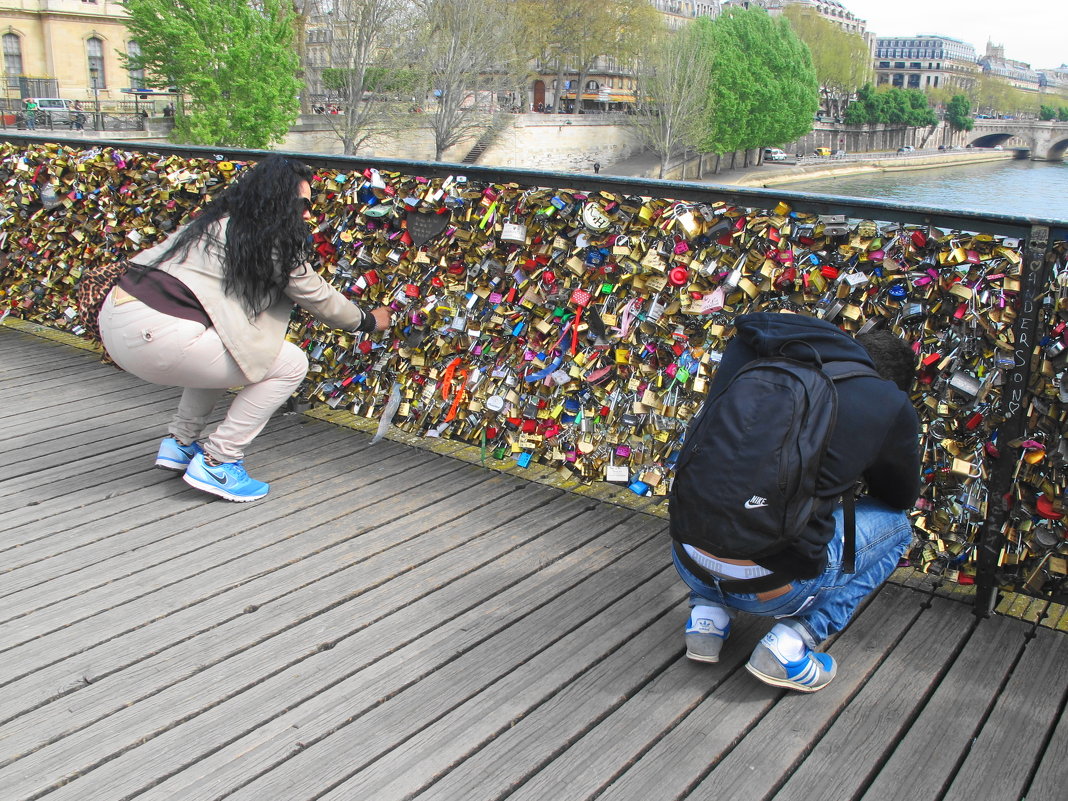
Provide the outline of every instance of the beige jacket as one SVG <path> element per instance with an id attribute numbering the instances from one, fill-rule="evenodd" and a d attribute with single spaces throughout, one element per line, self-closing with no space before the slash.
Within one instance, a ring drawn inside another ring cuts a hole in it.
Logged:
<path id="1" fill-rule="evenodd" d="M 306 263 L 292 273 L 283 299 L 258 315 L 251 318 L 240 300 L 225 293 L 223 282 L 223 232 L 226 221 L 222 220 L 191 248 L 185 259 L 172 259 L 160 265 L 160 269 L 178 278 L 195 294 L 211 320 L 220 338 L 250 383 L 261 380 L 276 359 L 285 337 L 294 302 L 324 323 L 338 329 L 356 331 L 365 319 L 365 312 L 332 287 Z M 177 232 L 166 240 L 132 258 L 131 262 L 140 265 L 150 265 L 168 248 Z"/>

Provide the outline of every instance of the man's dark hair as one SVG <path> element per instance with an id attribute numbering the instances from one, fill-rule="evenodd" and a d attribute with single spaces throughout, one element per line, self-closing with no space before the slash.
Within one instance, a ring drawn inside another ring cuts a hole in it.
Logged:
<path id="1" fill-rule="evenodd" d="M 243 302 L 250 313 L 258 314 L 278 301 L 289 281 L 290 273 L 310 257 L 309 229 L 302 216 L 298 188 L 302 180 L 310 183 L 314 173 L 305 164 L 279 155 L 270 155 L 239 176 L 216 198 L 203 207 L 199 214 L 178 236 L 153 267 L 176 257 L 184 258 L 193 244 L 205 236 L 212 225 L 223 218 L 229 218 L 224 241 L 224 286 L 227 293 Z"/>
<path id="2" fill-rule="evenodd" d="M 873 362 L 876 369 L 883 378 L 892 381 L 904 392 L 909 392 L 915 379 L 915 370 L 916 356 L 909 344 L 888 330 L 876 330 L 855 337 L 856 341 L 864 347 Z"/>

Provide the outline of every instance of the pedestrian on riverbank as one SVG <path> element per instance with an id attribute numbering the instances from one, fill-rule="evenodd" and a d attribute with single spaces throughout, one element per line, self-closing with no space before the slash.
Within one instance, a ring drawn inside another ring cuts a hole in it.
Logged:
<path id="1" fill-rule="evenodd" d="M 365 312 L 332 287 L 310 266 L 311 169 L 295 160 L 272 154 L 236 180 L 191 222 L 158 245 L 131 258 L 129 271 L 106 297 L 99 318 L 100 337 L 109 355 L 121 368 L 151 383 L 185 388 L 156 458 L 156 467 L 182 472 L 189 485 L 231 501 L 251 501 L 267 495 L 269 484 L 249 477 L 243 465 L 245 450 L 275 412 L 286 401 L 308 373 L 307 355 L 285 337 L 294 303 L 334 328 L 365 332 L 385 329 L 391 321 L 388 306 Z M 227 389 L 241 387 L 220 424 L 204 438 L 205 421 Z"/>
<path id="2" fill-rule="evenodd" d="M 36 130 L 36 119 L 39 106 L 35 98 L 27 98 L 25 102 L 24 114 L 27 130 Z"/>

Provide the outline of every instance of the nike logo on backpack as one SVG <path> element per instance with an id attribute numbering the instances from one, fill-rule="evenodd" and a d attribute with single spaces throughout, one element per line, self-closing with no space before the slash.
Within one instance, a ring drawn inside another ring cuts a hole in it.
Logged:
<path id="1" fill-rule="evenodd" d="M 745 502 L 744 507 L 747 509 L 755 509 L 768 506 L 768 499 L 755 495 Z"/>

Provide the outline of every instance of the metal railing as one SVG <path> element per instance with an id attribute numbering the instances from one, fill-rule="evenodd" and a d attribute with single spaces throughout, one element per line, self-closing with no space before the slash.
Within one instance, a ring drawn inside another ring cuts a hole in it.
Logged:
<path id="1" fill-rule="evenodd" d="M 1068 588 L 1060 572 L 1067 549 L 1058 519 L 1068 456 L 1060 419 L 1068 398 L 1068 294 L 1068 221 L 775 190 L 452 164 L 289 153 L 317 170 L 317 251 L 331 266 L 332 281 L 346 292 L 384 302 L 435 296 L 425 315 L 436 339 L 477 366 L 487 336 L 463 327 L 470 314 L 499 327 L 502 341 L 520 340 L 508 314 L 555 334 L 575 310 L 568 293 L 585 287 L 606 308 L 634 300 L 638 310 L 671 300 L 661 320 L 638 311 L 639 325 L 624 348 L 622 369 L 655 392 L 666 353 L 720 350 L 735 313 L 798 304 L 853 331 L 874 320 L 912 340 L 924 365 L 913 395 L 924 426 L 925 494 L 913 515 L 920 544 L 914 555 L 918 567 L 977 584 L 976 614 L 989 614 L 999 587 L 1059 598 Z M 422 386 L 435 383 L 446 362 L 436 350 L 404 362 L 387 348 L 377 369 L 351 349 L 352 342 L 300 322 L 294 332 L 316 362 L 327 352 L 350 355 L 320 364 L 306 395 L 365 416 L 381 410 L 392 377 L 418 376 Z M 625 421 L 611 415 L 581 430 L 558 415 L 558 436 L 591 437 L 591 462 L 611 441 L 626 440 L 642 450 L 649 477 L 670 475 L 671 451 L 703 393 L 698 369 L 685 382 L 667 381 L 670 388 Z M 44 300 L 63 280 L 20 226 L 27 191 L 6 198 L 6 264 L 0 280 L 18 314 L 69 327 L 69 315 Z M 270 152 L 160 145 L 138 148 L 124 143 L 89 139 L 63 142 L 92 158 L 111 149 L 125 155 L 103 166 L 145 173 L 159 157 L 178 156 L 189 161 L 179 173 L 205 180 L 166 189 L 169 200 L 187 195 L 187 204 L 169 212 L 172 221 L 197 202 L 197 192 L 229 178 L 233 162 L 254 161 Z M 558 461 L 562 448 L 512 436 L 469 408 L 455 424 L 445 421 L 442 400 L 415 396 L 398 426 L 477 443 L 479 431 L 523 445 L 520 452 L 591 481 L 598 468 Z M 406 215 L 399 200 L 448 196 L 449 231 L 426 245 L 416 266 L 417 245 L 400 246 Z M 728 287 L 729 306 L 704 314 L 685 311 L 718 287 Z M 546 365 L 549 343 L 531 332 L 523 347 L 535 364 Z M 135 198 L 139 217 L 168 214 L 152 203 L 152 186 Z M 510 282 L 523 291 L 538 289 L 528 304 L 500 299 Z M 570 396 L 604 401 L 603 392 L 578 380 Z M 522 222 L 532 235 L 502 240 L 504 222 Z M 6 138 L 18 150 L 39 148 L 39 140 L 7 133 Z M 587 331 L 586 348 L 599 359 L 610 346 Z M 363 213 L 389 204 L 385 217 Z M 782 279 L 791 268 L 797 273 L 783 290 Z M 488 301 L 512 305 L 506 315 Z M 118 250 L 135 249 L 121 237 Z M 653 492 L 649 481 L 632 488 Z M 583 215 L 594 204 L 602 215 Z"/>

